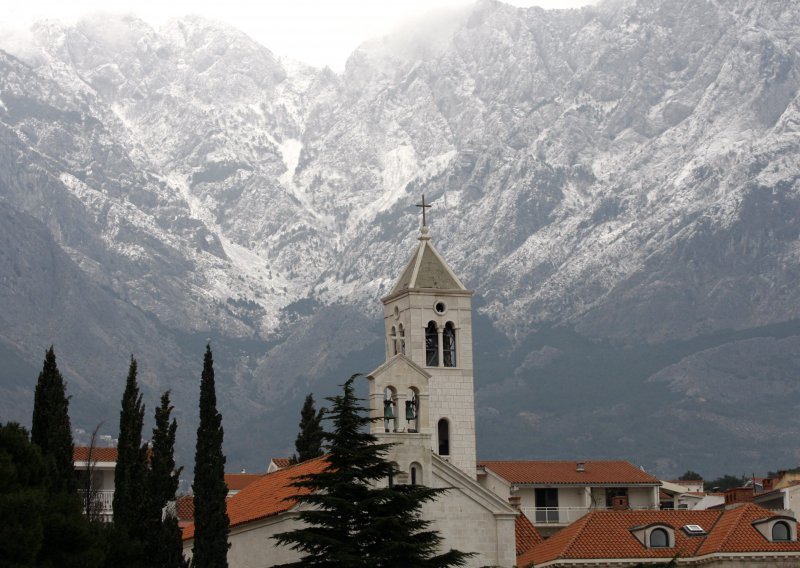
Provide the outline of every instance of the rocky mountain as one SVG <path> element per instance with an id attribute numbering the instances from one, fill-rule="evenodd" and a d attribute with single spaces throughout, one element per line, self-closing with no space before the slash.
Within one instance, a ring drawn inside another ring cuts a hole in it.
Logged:
<path id="1" fill-rule="evenodd" d="M 261 469 L 270 456 L 291 453 L 300 403 L 306 392 L 331 393 L 344 376 L 376 366 L 384 357 L 377 299 L 388 291 L 413 245 L 420 192 L 434 202 L 431 225 L 438 248 L 477 295 L 476 367 L 479 451 L 483 457 L 624 457 L 666 476 L 691 468 L 711 475 L 798 465 L 800 453 L 785 441 L 796 435 L 799 318 L 800 217 L 800 7 L 788 0 L 609 0 L 580 10 L 548 11 L 483 0 L 467 9 L 419 22 L 359 47 L 341 75 L 283 60 L 237 30 L 192 16 L 156 29 L 133 17 L 91 17 L 73 26 L 41 21 L 24 42 L 0 39 L 0 237 L 0 368 L 0 417 L 28 421 L 36 370 L 45 347 L 54 342 L 74 394 L 73 421 L 89 430 L 101 419 L 113 433 L 129 353 L 137 354 L 151 407 L 160 389 L 173 388 L 181 427 L 182 458 L 190 462 L 201 354 L 207 339 L 214 345 L 230 468 Z"/>

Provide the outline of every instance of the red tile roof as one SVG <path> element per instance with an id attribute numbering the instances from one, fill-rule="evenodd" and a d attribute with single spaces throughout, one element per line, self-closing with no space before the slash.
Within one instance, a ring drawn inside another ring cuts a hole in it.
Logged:
<path id="1" fill-rule="evenodd" d="M 757 552 L 796 552 L 800 557 L 800 542 L 770 542 L 752 525 L 753 521 L 775 516 L 774 513 L 753 504 L 744 504 L 734 509 L 725 511 L 713 510 L 594 511 L 589 513 L 548 540 L 536 546 L 518 558 L 517 567 L 525 567 L 533 564 L 537 566 L 554 560 L 668 558 L 678 556 L 683 559 L 716 553 Z M 673 527 L 675 536 L 675 546 L 668 548 L 647 548 L 632 534 L 631 529 L 653 524 L 663 524 Z M 683 532 L 682 527 L 688 524 L 698 524 L 707 531 L 707 535 L 690 537 Z"/>
<path id="2" fill-rule="evenodd" d="M 265 474 L 250 474 L 246 473 L 232 474 L 225 473 L 224 476 L 225 483 L 229 491 L 239 491 L 243 489 L 251 483 L 263 476 Z"/>
<path id="3" fill-rule="evenodd" d="M 231 528 L 240 525 L 269 517 L 287 511 L 296 504 L 295 496 L 309 491 L 290 486 L 294 480 L 301 476 L 323 471 L 328 463 L 323 457 L 311 460 L 261 476 L 238 493 L 226 501 L 227 511 Z M 194 538 L 194 524 L 190 524 L 183 529 L 183 540 Z"/>
<path id="4" fill-rule="evenodd" d="M 87 461 L 89 458 L 89 454 L 90 448 L 92 453 L 91 460 L 99 462 L 117 462 L 118 451 L 116 447 L 96 447 L 92 448 L 88 447 L 76 446 L 73 449 L 73 461 Z"/>
<path id="5" fill-rule="evenodd" d="M 607 485 L 619 484 L 626 485 L 661 485 L 659 480 L 626 461 L 595 461 L 579 462 L 584 464 L 584 471 L 577 471 L 577 461 L 482 461 L 477 464 L 491 470 L 501 477 L 512 483 L 519 484 L 584 484 Z"/>
<path id="6" fill-rule="evenodd" d="M 193 495 L 183 495 L 176 498 L 176 515 L 180 523 L 181 522 L 192 522 L 194 517 L 194 506 Z"/>
<path id="7" fill-rule="evenodd" d="M 272 463 L 277 467 L 281 469 L 288 467 L 292 465 L 292 458 L 272 458 Z"/>
<path id="8" fill-rule="evenodd" d="M 516 555 L 518 556 L 526 552 L 536 545 L 540 544 L 543 540 L 536 530 L 534 526 L 525 514 L 520 514 L 515 521 Z"/>

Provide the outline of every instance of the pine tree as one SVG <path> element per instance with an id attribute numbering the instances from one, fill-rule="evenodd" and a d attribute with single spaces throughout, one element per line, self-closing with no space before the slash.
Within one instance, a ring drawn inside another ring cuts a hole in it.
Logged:
<path id="1" fill-rule="evenodd" d="M 324 413 L 324 408 L 316 412 L 313 394 L 308 394 L 301 411 L 301 420 L 299 426 L 300 430 L 295 442 L 296 454 L 291 460 L 295 463 L 300 463 L 323 455 L 323 441 L 324 431 L 321 424 Z"/>
<path id="2" fill-rule="evenodd" d="M 137 382 L 137 361 L 131 356 L 126 384 L 121 403 L 118 445 L 118 455 L 115 471 L 115 488 L 112 505 L 115 525 L 120 528 L 127 529 L 131 536 L 143 534 L 143 507 L 145 492 L 145 478 L 147 466 L 147 445 L 142 443 L 142 432 L 145 409 Z"/>
<path id="3" fill-rule="evenodd" d="M 195 532 L 192 564 L 193 568 L 227 568 L 227 558 L 229 522 L 226 510 L 226 501 L 227 489 L 224 479 L 225 458 L 222 452 L 223 432 L 220 413 L 216 410 L 216 400 L 212 352 L 209 344 L 207 345 L 201 379 L 200 396 L 200 419 L 197 433 L 193 489 L 195 510 Z"/>
<path id="4" fill-rule="evenodd" d="M 298 502 L 312 506 L 299 514 L 304 527 L 274 536 L 279 543 L 305 554 L 299 562 L 283 565 L 287 567 L 364 568 L 416 568 L 462 566 L 472 554 L 453 550 L 437 555 L 442 539 L 436 531 L 426 530 L 429 523 L 420 517 L 421 504 L 433 500 L 444 491 L 418 485 L 390 486 L 384 482 L 399 472 L 384 458 L 391 444 L 379 444 L 376 437 L 367 431 L 370 420 L 354 395 L 353 382 L 358 375 L 354 375 L 343 385 L 343 395 L 329 398 L 332 408 L 327 417 L 333 421 L 333 432 L 324 434 L 329 450 L 326 471 L 301 477 L 292 485 L 312 492 L 296 496 Z"/>
<path id="5" fill-rule="evenodd" d="M 181 532 L 175 515 L 165 515 L 161 513 L 170 501 L 174 501 L 182 468 L 176 468 L 174 453 L 177 425 L 174 419 L 170 422 L 170 416 L 173 409 L 170 402 L 170 394 L 168 390 L 161 396 L 161 403 L 155 412 L 155 425 L 151 442 L 151 450 L 150 469 L 147 476 L 144 523 L 147 542 L 147 553 L 153 565 L 163 568 L 178 568 L 184 565 L 182 550 Z"/>
<path id="6" fill-rule="evenodd" d="M 49 478 L 53 491 L 75 492 L 76 488 L 73 461 L 73 442 L 68 408 L 69 404 L 64 380 L 57 367 L 54 350 L 52 345 L 46 353 L 42 371 L 40 372 L 35 390 L 34 404 L 32 420 L 32 442 L 38 445 L 44 458 L 52 470 Z"/>

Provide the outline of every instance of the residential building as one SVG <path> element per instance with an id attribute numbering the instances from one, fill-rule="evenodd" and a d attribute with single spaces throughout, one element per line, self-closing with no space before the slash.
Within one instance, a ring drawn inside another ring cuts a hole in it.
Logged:
<path id="1" fill-rule="evenodd" d="M 676 566 L 697 565 L 712 568 L 781 567 L 800 566 L 800 544 L 797 540 L 797 524 L 794 518 L 774 513 L 749 502 L 728 510 L 656 510 L 592 511 L 548 540 L 534 546 L 518 558 L 517 567 L 556 568 L 575 566 L 594 566 L 623 567 L 665 565 L 674 562 Z"/>
<path id="2" fill-rule="evenodd" d="M 753 502 L 767 509 L 774 511 L 780 511 L 800 519 L 800 480 L 792 480 L 789 485 L 786 485 L 780 488 L 754 495 Z"/>
<path id="3" fill-rule="evenodd" d="M 73 450 L 73 462 L 76 475 L 78 491 L 82 499 L 84 512 L 102 521 L 109 522 L 113 519 L 113 511 L 112 507 L 114 490 L 114 481 L 115 469 L 118 456 L 117 447 L 87 447 L 75 446 Z"/>
<path id="4" fill-rule="evenodd" d="M 480 461 L 478 465 L 478 482 L 501 497 L 517 496 L 520 501 L 520 509 L 534 524 L 543 536 L 549 536 L 594 510 L 615 509 L 658 509 L 660 481 L 627 461 L 598 461 L 581 462 L 571 461 Z"/>

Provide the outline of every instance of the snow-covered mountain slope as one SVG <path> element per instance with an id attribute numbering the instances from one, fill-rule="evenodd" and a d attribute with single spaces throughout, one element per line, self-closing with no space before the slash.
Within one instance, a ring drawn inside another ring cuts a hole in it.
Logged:
<path id="1" fill-rule="evenodd" d="M 790 1 L 623 0 L 566 12 L 516 8 L 491 0 L 483 0 L 466 10 L 404 28 L 392 36 L 369 41 L 353 53 L 342 75 L 282 60 L 237 30 L 194 17 L 173 21 L 157 31 L 135 17 L 91 18 L 70 26 L 45 21 L 34 26 L 28 46 L 3 45 L 19 57 L 0 53 L 0 204 L 47 227 L 53 242 L 89 286 L 98 286 L 117 307 L 113 321 L 97 320 L 98 336 L 115 337 L 111 349 L 122 380 L 127 352 L 146 353 L 152 364 L 151 390 L 193 382 L 191 363 L 209 337 L 219 348 L 233 462 L 257 468 L 266 456 L 252 457 L 252 441 L 271 433 L 264 452 L 291 452 L 296 404 L 308 390 L 332 391 L 334 375 L 358 371 L 382 358 L 376 299 L 387 292 L 413 245 L 420 192 L 434 202 L 431 227 L 439 249 L 479 297 L 481 328 L 475 336 L 489 344 L 478 364 L 480 442 L 509 456 L 602 456 L 634 458 L 672 474 L 697 465 L 658 455 L 647 435 L 677 441 L 689 423 L 715 434 L 687 444 L 686 456 L 708 465 L 709 443 L 746 444 L 742 467 L 759 467 L 758 459 L 796 459 L 771 437 L 724 430 L 721 415 L 771 424 L 748 432 L 800 427 L 742 409 L 736 397 L 714 397 L 692 385 L 691 377 L 718 390 L 742 388 L 743 377 L 716 361 L 743 345 L 740 365 L 761 408 L 793 409 L 791 352 L 798 314 L 800 126 L 800 8 Z M 43 315 L 35 327 L 10 316 L 0 339 L 19 359 L 36 363 L 38 350 L 70 333 Z M 87 341 L 73 352 L 75 379 L 90 393 L 111 367 L 95 368 Z M 767 345 L 779 361 L 765 381 L 754 346 Z M 99 417 L 113 416 L 116 392 L 94 392 Z M 177 400 L 187 417 L 184 444 L 188 444 L 194 402 L 188 385 Z M 125 322 L 144 316 L 154 328 L 141 339 Z M 554 418 L 577 407 L 580 427 Z M 498 442 L 509 430 L 521 433 L 507 446 Z M 32 383 L 15 396 L 29 401 Z M 38 302 L 42 291 L 31 287 L 29 301 Z M 7 266 L 23 266 L 10 255 Z"/>

